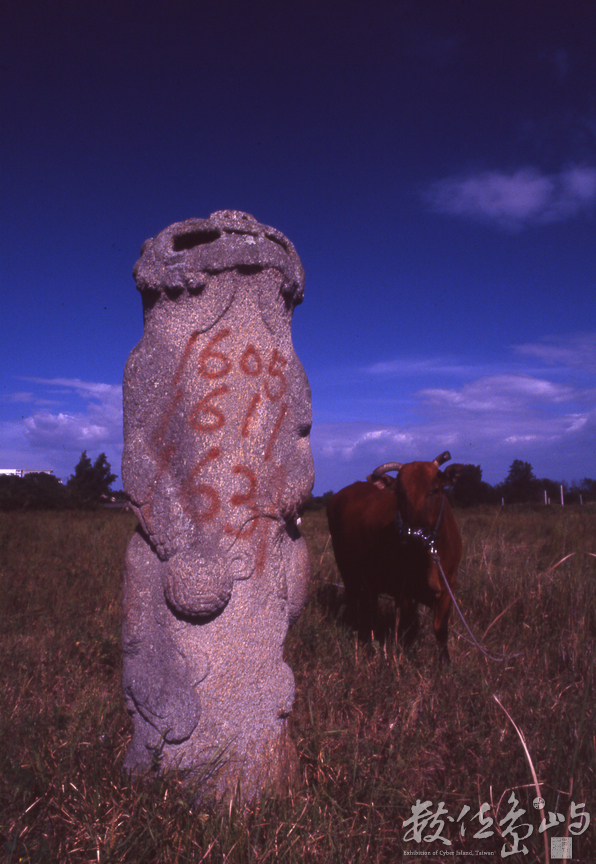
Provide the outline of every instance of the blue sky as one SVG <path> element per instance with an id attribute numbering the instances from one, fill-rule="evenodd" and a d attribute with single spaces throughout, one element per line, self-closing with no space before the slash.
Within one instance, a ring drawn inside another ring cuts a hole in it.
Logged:
<path id="1" fill-rule="evenodd" d="M 294 313 L 293 340 L 313 388 L 315 493 L 342 487 L 386 460 L 430 459 L 449 448 L 455 461 L 481 465 L 485 481 L 502 481 L 515 458 L 531 462 L 537 476 L 569 481 L 596 476 L 596 221 L 596 9 L 592 3 L 422 0 L 395 2 L 205 3 L 200 0 L 157 2 L 48 2 L 7 0 L 2 11 L 0 76 L 3 231 L 0 235 L 2 294 L 2 364 L 0 384 L 0 468 L 50 468 L 66 479 L 84 448 L 94 458 L 104 450 L 118 475 L 121 450 L 121 378 L 126 358 L 142 334 L 141 302 L 130 273 L 144 241 L 173 222 L 223 209 L 241 209 L 284 232 L 295 245 L 306 271 L 305 302 Z"/>

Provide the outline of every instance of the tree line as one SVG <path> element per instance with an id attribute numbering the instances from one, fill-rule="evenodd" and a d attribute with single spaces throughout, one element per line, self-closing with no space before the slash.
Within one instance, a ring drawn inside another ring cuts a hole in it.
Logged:
<path id="1" fill-rule="evenodd" d="M 84 450 L 73 472 L 65 485 L 53 475 L 41 472 L 37 473 L 29 473 L 22 477 L 15 475 L 0 475 L 0 511 L 25 510 L 95 509 L 104 505 L 111 498 L 125 499 L 124 493 L 111 491 L 111 487 L 117 477 L 113 472 L 104 452 L 93 461 Z"/>
<path id="2" fill-rule="evenodd" d="M 542 503 L 560 503 L 562 485 L 565 504 L 596 502 L 596 480 L 588 478 L 568 484 L 546 478 L 536 478 L 531 463 L 520 460 L 513 460 L 507 476 L 502 482 L 492 486 L 482 480 L 482 471 L 480 466 L 470 465 L 465 466 L 453 489 L 452 495 L 454 504 L 465 507 L 486 504 L 504 503 L 509 504 Z"/>
<path id="3" fill-rule="evenodd" d="M 0 475 L 0 511 L 28 509 L 94 509 L 105 505 L 109 499 L 127 501 L 125 493 L 110 488 L 118 476 L 114 474 L 104 452 L 93 462 L 84 450 L 73 472 L 65 485 L 52 475 L 44 473 L 31 473 L 21 477 L 13 475 Z M 466 464 L 449 495 L 456 506 L 468 507 L 486 504 L 509 504 L 544 503 L 545 499 L 553 503 L 560 503 L 560 487 L 563 486 L 565 504 L 596 502 L 596 480 L 591 478 L 575 481 L 570 485 L 545 478 L 536 478 L 531 463 L 514 459 L 505 480 L 493 486 L 482 480 L 482 468 L 478 465 Z M 320 496 L 310 496 L 306 509 L 324 509 L 334 492 L 330 491 Z"/>
<path id="4" fill-rule="evenodd" d="M 544 478 L 536 478 L 531 464 L 521 460 L 514 460 L 511 465 L 507 477 L 500 483 L 493 486 L 482 480 L 482 470 L 480 465 L 466 464 L 449 494 L 455 506 L 470 507 L 485 504 L 513 504 L 544 503 L 546 494 L 546 501 L 552 503 L 560 503 L 560 490 L 563 485 L 564 500 L 566 504 L 596 502 L 596 479 L 587 478 L 569 484 Z M 324 509 L 334 492 L 330 491 L 320 496 L 312 496 L 308 503 L 308 509 Z"/>

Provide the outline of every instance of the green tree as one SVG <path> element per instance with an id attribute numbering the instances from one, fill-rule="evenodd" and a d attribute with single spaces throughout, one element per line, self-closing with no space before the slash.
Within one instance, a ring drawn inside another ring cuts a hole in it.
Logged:
<path id="1" fill-rule="evenodd" d="M 329 501 L 333 496 L 333 491 L 329 491 L 320 496 L 315 496 L 311 493 L 305 504 L 305 510 L 310 510 L 315 511 L 325 509 Z"/>
<path id="2" fill-rule="evenodd" d="M 500 490 L 507 503 L 524 503 L 539 499 L 540 491 L 540 482 L 536 478 L 530 463 L 519 460 L 514 460 L 510 467 L 508 476 L 500 486 Z"/>
<path id="3" fill-rule="evenodd" d="M 465 464 L 460 474 L 455 483 L 452 495 L 453 501 L 457 506 L 466 507 L 482 504 L 494 503 L 497 499 L 495 491 L 491 485 L 482 480 L 482 470 L 480 466 L 476 466 L 472 464 Z"/>
<path id="4" fill-rule="evenodd" d="M 10 475 L 0 475 L 0 510 L 19 510 L 23 509 L 42 510 L 61 509 L 68 506 L 68 494 L 66 489 L 55 476 L 42 472 L 37 473 L 30 473 L 22 477 Z"/>
<path id="5" fill-rule="evenodd" d="M 596 501 L 596 480 L 591 478 L 584 478 L 580 485 L 580 492 L 582 493 L 584 501 Z"/>
<path id="6" fill-rule="evenodd" d="M 87 451 L 83 451 L 80 459 L 66 485 L 72 501 L 77 506 L 90 507 L 99 505 L 103 497 L 110 495 L 112 483 L 117 479 L 117 475 L 111 473 L 111 467 L 104 452 L 92 463 Z"/>

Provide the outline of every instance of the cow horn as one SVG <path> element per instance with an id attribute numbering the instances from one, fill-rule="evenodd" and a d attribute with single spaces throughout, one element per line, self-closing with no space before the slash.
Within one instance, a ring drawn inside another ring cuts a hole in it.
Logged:
<path id="1" fill-rule="evenodd" d="M 398 471 L 402 468 L 402 463 L 396 462 L 388 462 L 390 463 L 385 463 L 375 468 L 372 474 L 373 477 L 377 477 L 389 471 Z"/>
<path id="2" fill-rule="evenodd" d="M 449 451 L 445 451 L 434 459 L 434 463 L 438 468 L 445 462 L 451 460 L 451 455 Z"/>

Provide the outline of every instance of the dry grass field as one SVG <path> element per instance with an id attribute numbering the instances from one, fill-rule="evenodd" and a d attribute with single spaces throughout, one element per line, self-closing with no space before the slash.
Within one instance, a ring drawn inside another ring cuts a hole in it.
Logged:
<path id="1" fill-rule="evenodd" d="M 428 619 L 412 653 L 404 657 L 392 640 L 360 646 L 343 620 L 342 593 L 328 537 L 324 512 L 307 512 L 302 525 L 311 553 L 313 577 L 307 607 L 286 640 L 286 657 L 296 676 L 297 697 L 290 727 L 302 762 L 302 785 L 287 799 L 266 798 L 244 810 L 231 805 L 220 811 L 195 805 L 176 776 L 124 780 L 120 770 L 131 732 L 120 689 L 120 579 L 124 551 L 135 524 L 131 515 L 116 512 L 0 513 L 0 657 L 2 705 L 0 711 L 0 860 L 4 862 L 164 862 L 239 862 L 312 862 L 348 864 L 403 861 L 423 854 L 426 860 L 535 862 L 550 860 L 552 837 L 555 860 L 565 837 L 572 841 L 573 861 L 596 862 L 596 685 L 593 681 L 596 633 L 596 508 L 564 507 L 506 509 L 488 508 L 457 512 L 465 544 L 457 596 L 472 632 L 492 654 L 517 655 L 499 663 L 486 657 L 464 639 L 464 627 L 454 614 L 450 634 L 451 667 L 441 671 Z M 535 808 L 536 784 L 555 825 L 540 833 L 541 812 Z M 412 819 L 418 801 L 419 820 Z"/>

